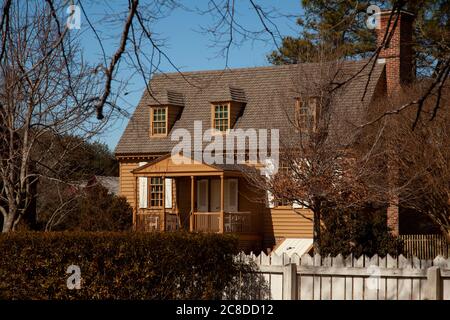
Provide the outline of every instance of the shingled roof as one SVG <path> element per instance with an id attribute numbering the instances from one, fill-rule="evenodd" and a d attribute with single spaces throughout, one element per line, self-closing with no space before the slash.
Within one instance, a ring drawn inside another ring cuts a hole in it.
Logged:
<path id="1" fill-rule="evenodd" d="M 183 107 L 184 105 L 184 98 L 182 93 L 177 92 L 170 90 L 163 90 L 162 92 L 158 92 L 158 94 L 154 94 L 152 93 L 155 106 L 156 105 L 168 105 L 179 106 Z"/>
<path id="2" fill-rule="evenodd" d="M 148 84 L 154 98 L 145 90 L 142 97 L 115 150 L 116 155 L 160 154 L 169 152 L 178 143 L 170 139 L 171 131 L 181 128 L 193 131 L 194 120 L 202 120 L 204 130 L 208 129 L 211 122 L 211 102 L 220 100 L 227 97 L 246 103 L 243 113 L 234 126 L 235 129 L 260 128 L 280 128 L 280 138 L 293 133 L 293 129 L 289 124 L 290 113 L 294 112 L 294 98 L 306 94 L 310 95 L 315 85 L 320 82 L 324 74 L 330 74 L 339 70 L 337 79 L 352 79 L 338 90 L 334 98 L 333 107 L 336 112 L 341 114 L 340 123 L 335 123 L 336 131 L 342 131 L 343 122 L 354 125 L 361 123 L 368 105 L 373 98 L 376 87 L 383 74 L 384 64 L 376 64 L 370 76 L 371 65 L 367 66 L 367 60 L 342 62 L 337 69 L 336 64 L 323 65 L 313 63 L 294 65 L 232 69 L 216 71 L 205 71 L 180 73 L 156 74 Z M 183 111 L 166 138 L 149 138 L 150 116 L 150 106 L 161 103 L 157 97 L 167 97 L 167 92 L 176 92 L 178 98 L 182 96 Z"/>

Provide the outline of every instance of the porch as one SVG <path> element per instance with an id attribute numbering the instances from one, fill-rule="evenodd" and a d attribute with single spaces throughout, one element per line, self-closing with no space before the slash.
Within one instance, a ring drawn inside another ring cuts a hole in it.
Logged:
<path id="1" fill-rule="evenodd" d="M 256 223 L 257 223 L 253 213 L 249 211 L 245 212 L 223 212 L 223 231 L 220 229 L 221 219 L 220 212 L 195 212 L 191 215 L 193 222 L 189 224 L 189 231 L 194 232 L 232 233 L 250 233 L 257 232 Z M 140 208 L 136 217 L 135 230 L 147 232 L 156 231 L 164 231 L 168 232 L 183 229 L 179 214 L 172 213 L 162 210 L 155 211 Z"/>
<path id="2" fill-rule="evenodd" d="M 242 176 L 242 172 L 235 166 L 226 165 L 222 166 L 200 163 L 187 158 L 173 159 L 169 155 L 158 159 L 153 162 L 143 165 L 132 171 L 135 178 L 135 185 L 134 189 L 136 206 L 133 213 L 133 224 L 136 231 L 173 231 L 181 229 L 193 232 L 235 233 L 248 240 L 261 241 L 262 221 L 262 211 L 265 206 L 256 201 L 257 196 Z"/>

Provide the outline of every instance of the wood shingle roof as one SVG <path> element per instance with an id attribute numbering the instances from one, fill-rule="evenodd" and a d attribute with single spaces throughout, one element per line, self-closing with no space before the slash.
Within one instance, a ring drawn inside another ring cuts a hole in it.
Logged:
<path id="1" fill-rule="evenodd" d="M 383 78 L 384 64 L 376 64 L 370 76 L 371 65 L 366 60 L 342 62 L 338 67 L 334 64 L 319 64 L 313 63 L 293 65 L 232 69 L 216 71 L 187 72 L 182 75 L 178 73 L 158 74 L 153 77 L 149 85 L 150 90 L 155 99 L 145 90 L 141 99 L 124 132 L 115 150 L 116 155 L 137 154 L 160 154 L 169 152 L 179 141 L 171 141 L 171 132 L 179 128 L 183 128 L 193 132 L 194 120 L 202 120 L 204 130 L 209 129 L 211 121 L 211 101 L 219 101 L 228 95 L 231 99 L 237 99 L 246 104 L 243 112 L 233 128 L 245 129 L 276 128 L 280 130 L 280 137 L 282 138 L 293 134 L 293 128 L 288 122 L 294 111 L 295 97 L 311 94 L 323 79 L 333 75 L 338 82 L 344 79 L 352 79 L 336 91 L 333 100 L 333 112 L 340 114 L 338 123 L 334 123 L 335 131 L 346 135 L 344 128 L 361 123 L 368 106 L 374 97 L 376 85 Z M 150 116 L 150 105 L 161 103 L 157 97 L 169 97 L 168 92 L 176 92 L 176 101 L 183 104 L 183 111 L 166 138 L 149 138 Z"/>

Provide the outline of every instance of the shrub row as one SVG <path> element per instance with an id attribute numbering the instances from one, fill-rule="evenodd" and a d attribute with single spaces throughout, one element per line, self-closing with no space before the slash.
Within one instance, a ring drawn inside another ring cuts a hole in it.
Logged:
<path id="1" fill-rule="evenodd" d="M 172 233 L 89 233 L 85 232 L 55 233 L 36 233 L 13 233 L 0 236 L 0 299 L 213 299 L 220 298 L 224 290 L 239 273 L 241 267 L 232 257 L 238 253 L 238 241 L 234 236 L 207 234 Z M 81 288 L 69 290 L 67 284 L 70 274 L 65 272 L 70 265 L 79 266 L 81 273 Z"/>

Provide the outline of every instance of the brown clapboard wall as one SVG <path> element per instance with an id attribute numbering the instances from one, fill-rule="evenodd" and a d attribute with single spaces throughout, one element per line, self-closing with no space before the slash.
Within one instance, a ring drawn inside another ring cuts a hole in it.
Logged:
<path id="1" fill-rule="evenodd" d="M 265 215 L 264 224 L 264 242 L 266 246 L 269 246 L 278 243 L 285 238 L 313 238 L 313 223 L 309 220 L 288 207 L 277 207 L 272 209 Z M 296 209 L 296 211 L 301 211 L 306 217 L 310 218 L 314 217 L 311 211 L 306 209 Z"/>
<path id="2" fill-rule="evenodd" d="M 119 181 L 120 187 L 119 191 L 120 195 L 125 197 L 130 205 L 134 208 L 135 206 L 135 201 L 134 190 L 135 180 L 131 172 L 132 170 L 136 169 L 139 165 L 139 160 L 120 160 L 119 165 Z"/>

